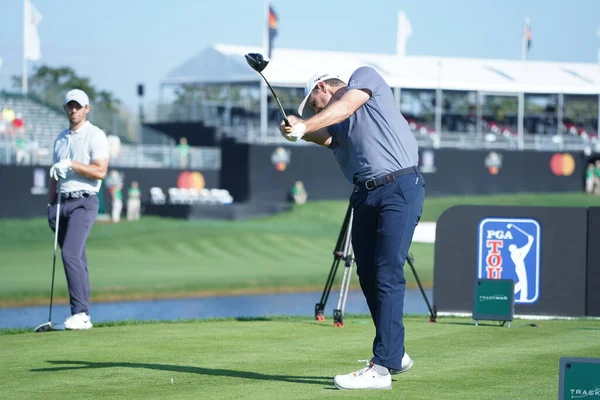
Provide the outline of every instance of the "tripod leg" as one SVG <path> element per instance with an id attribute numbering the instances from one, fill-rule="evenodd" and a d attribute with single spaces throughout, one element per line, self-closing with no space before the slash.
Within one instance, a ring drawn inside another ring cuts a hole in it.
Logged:
<path id="1" fill-rule="evenodd" d="M 410 252 L 407 257 L 407 261 L 413 273 L 418 284 L 420 290 L 428 308 L 430 316 L 430 322 L 436 322 L 437 312 L 434 305 L 433 309 L 428 299 L 418 275 L 414 266 L 414 258 Z"/>
<path id="2" fill-rule="evenodd" d="M 337 271 L 339 263 L 343 256 L 344 239 L 345 239 L 348 226 L 351 216 L 351 206 L 349 205 L 339 234 L 333 254 L 334 254 L 334 260 L 329 273 L 320 301 L 315 306 L 315 319 L 321 321 L 325 320 L 324 311 Z"/>
<path id="3" fill-rule="evenodd" d="M 345 308 L 347 300 L 350 283 L 352 275 L 352 271 L 354 260 L 352 249 L 350 247 L 350 251 L 346 259 L 346 261 L 344 270 L 344 274 L 340 291 L 340 297 L 338 303 L 338 308 L 334 312 L 334 326 L 339 327 L 343 327 L 343 317 L 345 312 Z"/>
<path id="4" fill-rule="evenodd" d="M 345 261 L 345 267 L 340 289 L 340 294 L 337 307 L 334 311 L 333 315 L 334 317 L 334 326 L 339 327 L 343 327 L 343 316 L 350 282 L 352 273 L 352 268 L 354 261 L 351 243 L 351 230 L 353 215 L 351 214 L 344 244 L 343 258 Z"/>

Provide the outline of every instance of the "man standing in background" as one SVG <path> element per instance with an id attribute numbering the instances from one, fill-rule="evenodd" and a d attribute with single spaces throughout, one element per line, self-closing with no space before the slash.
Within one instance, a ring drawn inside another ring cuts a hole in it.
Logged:
<path id="1" fill-rule="evenodd" d="M 179 168 L 184 169 L 188 168 L 189 164 L 189 159 L 190 147 L 187 141 L 187 137 L 181 137 L 178 146 L 177 144 L 177 148 L 179 159 Z"/>
<path id="2" fill-rule="evenodd" d="M 49 191 L 48 218 L 50 227 L 54 232 L 57 224 L 56 217 L 57 204 L 60 200 L 58 243 L 60 247 L 69 291 L 71 314 L 65 321 L 65 329 L 79 330 L 92 328 L 89 307 L 90 290 L 86 249 L 87 238 L 97 217 L 99 202 L 97 194 L 108 169 L 109 149 L 105 133 L 86 119 L 90 109 L 88 96 L 82 90 L 76 89 L 68 92 L 64 100 L 64 109 L 69 119 L 69 128 L 61 132 L 54 142 L 53 155 L 53 164 L 50 170 L 51 177 Z"/>
<path id="3" fill-rule="evenodd" d="M 139 189 L 138 181 L 133 181 L 128 191 L 127 210 L 127 221 L 135 221 L 139 220 L 140 216 L 141 202 L 140 197 L 141 199 L 141 193 Z"/>
<path id="4" fill-rule="evenodd" d="M 117 182 L 110 190 L 112 201 L 111 214 L 111 218 L 113 223 L 119 223 L 123 205 L 123 200 L 122 202 L 123 197 L 122 192 L 122 182 Z"/>
<path id="5" fill-rule="evenodd" d="M 111 219 L 113 223 L 119 223 L 123 205 L 123 198 L 122 194 L 123 184 L 123 175 L 113 168 L 109 173 L 106 181 L 106 185 L 109 191 L 111 199 Z"/>

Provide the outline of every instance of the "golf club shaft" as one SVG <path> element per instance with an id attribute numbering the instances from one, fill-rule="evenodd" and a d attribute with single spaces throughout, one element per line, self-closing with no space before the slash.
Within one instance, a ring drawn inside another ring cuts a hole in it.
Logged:
<path id="1" fill-rule="evenodd" d="M 259 73 L 268 86 L 276 101 L 278 105 L 281 114 L 286 125 L 287 126 L 291 126 L 289 122 L 286 114 L 275 92 L 267 80 L 261 72 L 259 72 Z"/>
<path id="2" fill-rule="evenodd" d="M 61 204 L 60 199 L 60 185 L 57 181 L 57 199 L 56 216 L 55 229 L 54 246 L 53 265 L 52 270 L 51 289 L 49 311 L 49 317 L 48 321 L 51 322 L 52 309 L 53 301 L 53 294 L 55 274 L 56 257 L 57 253 L 58 239 L 59 230 L 60 208 Z"/>

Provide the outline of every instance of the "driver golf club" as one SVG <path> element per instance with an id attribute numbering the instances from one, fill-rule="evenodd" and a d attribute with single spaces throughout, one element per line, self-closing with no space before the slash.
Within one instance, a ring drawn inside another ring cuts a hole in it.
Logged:
<path id="1" fill-rule="evenodd" d="M 246 60 L 250 67 L 260 74 L 268 86 L 276 101 L 278 105 L 281 114 L 286 125 L 287 126 L 291 126 L 289 122 L 286 114 L 275 92 L 267 80 L 262 73 L 262 72 L 266 67 L 269 61 L 265 60 L 262 54 L 256 53 L 249 53 L 245 55 Z"/>
<path id="2" fill-rule="evenodd" d="M 44 332 L 53 330 L 51 319 L 52 313 L 53 294 L 54 284 L 55 271 L 56 259 L 58 240 L 59 227 L 60 209 L 60 186 L 57 182 L 57 188 L 56 190 L 58 198 L 56 210 L 56 222 L 55 227 L 54 248 L 53 265 L 52 270 L 51 291 L 50 298 L 49 315 L 48 322 L 42 324 L 35 328 L 34 332 Z"/>

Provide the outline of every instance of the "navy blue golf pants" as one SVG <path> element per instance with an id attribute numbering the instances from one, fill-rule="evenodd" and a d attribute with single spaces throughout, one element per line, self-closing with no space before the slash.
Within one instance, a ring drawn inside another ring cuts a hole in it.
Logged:
<path id="1" fill-rule="evenodd" d="M 87 238 L 96 219 L 99 207 L 99 200 L 97 196 L 91 196 L 86 198 L 70 199 L 62 199 L 61 203 L 58 238 L 58 243 L 61 249 L 61 253 L 68 286 L 70 299 L 71 314 L 85 313 L 89 315 L 89 304 L 90 292 L 89 277 L 87 265 L 86 244 Z M 51 230 L 55 233 L 56 221 L 56 203 L 48 208 L 48 219 Z"/>
<path id="2" fill-rule="evenodd" d="M 373 344 L 373 363 L 389 368 L 399 370 L 404 351 L 403 303 L 406 283 L 404 271 L 404 266 L 412 240 L 414 231 L 422 213 L 425 191 L 423 178 L 419 172 L 397 178 L 393 182 L 370 191 L 355 191 L 349 200 L 353 208 L 352 241 L 360 284 L 376 328 L 376 334 Z"/>

